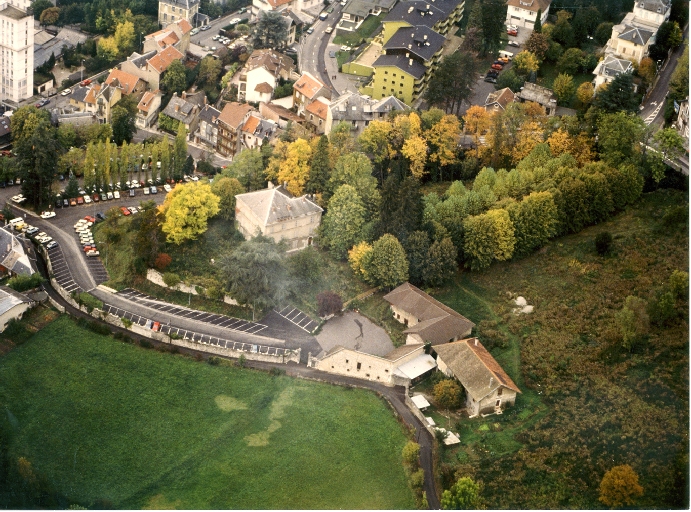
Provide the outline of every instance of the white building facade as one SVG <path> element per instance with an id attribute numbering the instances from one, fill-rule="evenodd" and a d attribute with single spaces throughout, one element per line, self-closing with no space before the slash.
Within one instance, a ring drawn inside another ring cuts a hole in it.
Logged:
<path id="1" fill-rule="evenodd" d="M 0 103 L 7 101 L 17 103 L 33 95 L 34 31 L 34 23 L 33 16 L 26 13 L 31 3 L 27 0 L 12 0 L 0 4 Z"/>

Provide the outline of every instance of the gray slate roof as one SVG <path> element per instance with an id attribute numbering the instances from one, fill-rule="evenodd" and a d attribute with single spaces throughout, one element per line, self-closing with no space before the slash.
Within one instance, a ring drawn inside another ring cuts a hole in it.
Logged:
<path id="1" fill-rule="evenodd" d="M 77 86 L 71 91 L 70 98 L 76 101 L 84 102 L 87 95 L 90 90 L 90 87 Z"/>
<path id="2" fill-rule="evenodd" d="M 209 105 L 206 105 L 199 113 L 198 117 L 200 121 L 203 121 L 210 124 L 215 124 L 218 119 L 220 115 L 220 111 Z"/>
<path id="3" fill-rule="evenodd" d="M 28 249 L 25 245 L 21 243 L 19 239 L 5 229 L 0 229 L 0 264 L 10 271 L 16 274 L 28 275 L 32 275 L 35 271 L 28 253 Z"/>
<path id="4" fill-rule="evenodd" d="M 200 0 L 159 0 L 160 2 L 177 7 L 181 7 L 185 9 L 190 9 L 190 7 L 200 3 Z"/>
<path id="5" fill-rule="evenodd" d="M 619 39 L 630 41 L 635 44 L 643 46 L 647 43 L 649 39 L 653 36 L 654 32 L 641 28 L 633 26 L 626 26 L 624 30 L 619 36 Z"/>
<path id="6" fill-rule="evenodd" d="M 149 52 L 142 55 L 134 52 L 130 55 L 127 60 L 131 61 L 135 65 L 140 68 L 141 68 L 147 65 L 147 61 L 152 58 L 157 54 L 157 50 L 153 50 Z"/>
<path id="7" fill-rule="evenodd" d="M 413 26 L 423 25 L 431 27 L 439 21 L 446 19 L 456 6 L 464 0 L 409 0 L 407 1 L 401 1 L 393 7 L 386 17 L 384 21 L 404 21 Z"/>
<path id="8" fill-rule="evenodd" d="M 31 304 L 33 301 L 25 295 L 5 286 L 0 286 L 0 315 L 1 315 L 9 311 L 16 306 L 23 303 L 27 303 Z"/>
<path id="9" fill-rule="evenodd" d="M 405 55 L 380 55 L 373 64 L 374 68 L 381 66 L 394 66 L 408 73 L 418 79 L 424 77 L 427 68 L 419 62 L 405 57 Z"/>
<path id="10" fill-rule="evenodd" d="M 5 116 L 0 116 L 0 138 L 10 133 L 11 133 L 11 131 L 10 118 L 9 118 Z"/>
<path id="11" fill-rule="evenodd" d="M 664 14 L 669 9 L 671 5 L 671 1 L 659 0 L 636 0 L 636 4 L 637 6 L 649 11 Z"/>
<path id="12" fill-rule="evenodd" d="M 519 393 L 521 392 L 517 386 L 480 342 L 475 337 L 447 344 L 435 346 L 434 350 L 438 356 L 447 366 L 468 392 L 473 399 L 479 401 L 502 386 Z"/>
<path id="13" fill-rule="evenodd" d="M 371 120 L 375 118 L 374 114 L 390 112 L 394 110 L 406 110 L 410 107 L 392 95 L 379 100 L 375 100 L 369 97 L 348 91 L 333 101 L 332 101 L 329 107 L 332 113 L 332 117 L 334 121 L 362 121 Z"/>
<path id="14" fill-rule="evenodd" d="M 197 105 L 180 98 L 175 93 L 162 113 L 170 117 L 186 124 L 190 124 L 194 118 L 198 110 Z M 176 105 L 180 108 L 176 111 Z"/>
<path id="15" fill-rule="evenodd" d="M 606 55 L 604 59 L 600 62 L 598 64 L 595 70 L 595 74 L 606 76 L 615 77 L 622 73 L 633 70 L 631 61 L 624 59 L 619 59 L 611 55 Z"/>
<path id="16" fill-rule="evenodd" d="M 282 186 L 241 194 L 235 196 L 237 201 L 241 201 L 248 206 L 261 221 L 264 226 L 273 224 L 287 220 L 317 213 L 324 210 L 305 195 L 295 198 Z"/>
<path id="17" fill-rule="evenodd" d="M 403 50 L 414 54 L 426 61 L 432 58 L 437 51 L 442 48 L 445 38 L 427 26 L 417 26 L 413 27 L 405 27 L 399 28 L 391 38 L 385 43 L 384 48 L 389 55 L 389 50 Z"/>
<path id="18" fill-rule="evenodd" d="M 404 283 L 383 297 L 393 306 L 418 318 L 419 322 L 405 330 L 404 333 L 417 334 L 425 341 L 435 345 L 447 342 L 455 337 L 464 335 L 473 328 L 475 324 L 454 310 L 443 304 L 410 283 Z"/>
<path id="19" fill-rule="evenodd" d="M 11 18 L 16 20 L 20 20 L 29 16 L 25 11 L 19 9 L 11 4 L 7 4 L 5 8 L 0 11 L 0 16 Z"/>

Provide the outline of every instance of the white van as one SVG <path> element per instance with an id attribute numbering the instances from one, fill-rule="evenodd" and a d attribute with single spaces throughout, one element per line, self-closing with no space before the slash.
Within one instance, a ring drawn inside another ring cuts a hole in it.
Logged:
<path id="1" fill-rule="evenodd" d="M 14 227 L 16 225 L 24 221 L 24 219 L 19 217 L 17 218 L 15 218 L 9 221 L 10 226 Z"/>
<path id="2" fill-rule="evenodd" d="M 514 56 L 515 55 L 511 52 L 503 50 L 502 50 L 500 51 L 499 52 L 499 57 L 504 58 L 508 58 L 506 59 L 512 60 Z"/>

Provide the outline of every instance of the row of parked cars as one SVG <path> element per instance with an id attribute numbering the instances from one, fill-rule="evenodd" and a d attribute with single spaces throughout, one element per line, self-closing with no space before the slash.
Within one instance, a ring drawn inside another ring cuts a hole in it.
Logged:
<path id="1" fill-rule="evenodd" d="M 9 221 L 9 225 L 15 230 L 19 232 L 23 232 L 26 236 L 32 239 L 36 242 L 44 246 L 48 249 L 50 249 L 59 245 L 52 238 L 44 232 L 39 232 L 39 228 L 27 224 L 20 216 Z"/>
<path id="2" fill-rule="evenodd" d="M 93 238 L 92 227 L 97 221 L 97 218 L 91 216 L 87 216 L 78 221 L 74 226 L 76 232 L 79 237 L 80 242 L 87 257 L 95 257 L 100 255 Z M 102 214 L 98 214 L 98 222 L 104 218 Z"/>
<path id="3" fill-rule="evenodd" d="M 498 59 L 491 65 L 491 69 L 486 73 L 484 80 L 485 82 L 496 83 L 498 75 L 505 65 L 509 63 L 513 59 L 513 55 L 511 52 L 501 51 L 500 50 Z"/>

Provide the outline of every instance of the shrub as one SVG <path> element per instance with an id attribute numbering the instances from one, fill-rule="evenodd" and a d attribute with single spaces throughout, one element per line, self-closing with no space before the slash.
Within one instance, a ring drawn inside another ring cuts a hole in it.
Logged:
<path id="1" fill-rule="evenodd" d="M 443 409 L 447 409 L 458 408 L 460 405 L 462 392 L 461 388 L 455 380 L 447 379 L 437 383 L 434 387 L 434 398 L 438 406 Z"/>
<path id="2" fill-rule="evenodd" d="M 600 495 L 599 500 L 606 505 L 615 508 L 620 508 L 625 505 L 630 506 L 634 504 L 637 498 L 643 495 L 643 488 L 639 483 L 637 474 L 630 465 L 626 464 L 614 467 L 605 474 L 600 484 Z"/>
<path id="3" fill-rule="evenodd" d="M 223 297 L 223 293 L 221 289 L 219 287 L 215 286 L 211 286 L 206 289 L 205 295 L 206 293 L 207 298 L 214 300 L 221 300 Z"/>
<path id="4" fill-rule="evenodd" d="M 595 238 L 594 242 L 597 253 L 601 256 L 605 256 L 611 252 L 613 240 L 611 233 L 607 232 L 603 232 L 598 234 Z"/>
<path id="5" fill-rule="evenodd" d="M 24 275 L 18 275 L 8 280 L 7 285 L 9 287 L 16 291 L 21 292 L 33 289 L 39 286 L 43 281 L 42 277 L 39 273 L 35 273 L 30 276 Z"/>
<path id="6" fill-rule="evenodd" d="M 683 271 L 676 270 L 670 275 L 669 286 L 670 291 L 675 298 L 675 299 L 686 300 L 688 296 L 689 286 L 689 276 L 687 272 Z"/>
<path id="7" fill-rule="evenodd" d="M 152 343 L 147 340 L 143 339 L 140 339 L 139 344 L 142 348 L 149 349 L 150 349 L 153 347 Z"/>
<path id="8" fill-rule="evenodd" d="M 269 373 L 273 376 L 278 376 L 283 375 L 285 374 L 285 370 L 277 367 L 272 367 Z"/>
<path id="9" fill-rule="evenodd" d="M 404 447 L 402 451 L 402 455 L 403 463 L 413 468 L 418 466 L 420 453 L 420 446 L 417 442 L 409 441 Z"/>
<path id="10" fill-rule="evenodd" d="M 662 222 L 663 226 L 668 227 L 672 227 L 684 225 L 688 223 L 689 212 L 688 209 L 688 205 L 681 205 L 668 208 L 665 212 L 662 218 Z"/>
<path id="11" fill-rule="evenodd" d="M 103 309 L 103 302 L 86 292 L 81 292 L 78 297 L 78 304 L 86 306 L 87 312 L 91 313 L 95 309 Z"/>
<path id="12" fill-rule="evenodd" d="M 655 325 L 662 326 L 671 322 L 677 315 L 675 298 L 672 292 L 668 292 L 658 291 L 654 299 L 648 303 L 648 316 Z"/>
<path id="13" fill-rule="evenodd" d="M 154 263 L 155 268 L 159 270 L 159 271 L 163 271 L 171 264 L 172 260 L 171 256 L 166 253 L 159 253 Z"/>
<path id="14" fill-rule="evenodd" d="M 90 330 L 98 334 L 104 335 L 108 335 L 112 334 L 109 326 L 100 322 L 96 320 L 86 321 L 86 327 Z"/>
<path id="15" fill-rule="evenodd" d="M 121 321 L 123 325 L 126 329 L 130 329 L 133 323 L 131 320 L 123 317 L 122 319 L 121 317 Z"/>
<path id="16" fill-rule="evenodd" d="M 237 364 L 240 368 L 244 368 L 246 365 L 246 358 L 244 354 L 241 354 L 237 362 Z"/>
<path id="17" fill-rule="evenodd" d="M 332 314 L 340 313 L 343 308 L 343 303 L 341 298 L 337 293 L 330 291 L 325 291 L 317 295 L 318 313 L 321 318 Z"/>
<path id="18" fill-rule="evenodd" d="M 414 472 L 410 476 L 410 482 L 413 489 L 419 490 L 423 488 L 424 484 L 424 472 L 421 468 Z"/>
<path id="19" fill-rule="evenodd" d="M 210 356 L 207 361 L 209 365 L 215 366 L 219 366 L 221 363 L 221 358 L 216 356 Z"/>
<path id="20" fill-rule="evenodd" d="M 181 279 L 177 274 L 169 272 L 165 272 L 163 276 L 163 280 L 167 287 L 173 288 L 178 285 L 181 281 Z"/>

